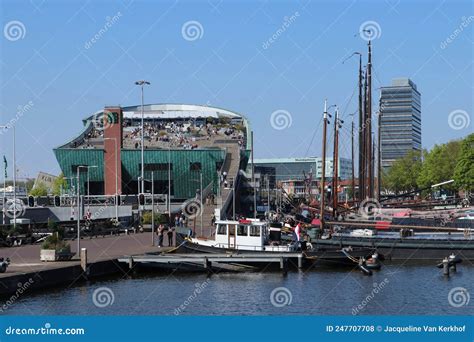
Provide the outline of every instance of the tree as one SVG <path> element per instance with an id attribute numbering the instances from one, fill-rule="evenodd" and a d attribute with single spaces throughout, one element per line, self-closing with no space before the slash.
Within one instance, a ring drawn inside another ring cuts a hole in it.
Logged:
<path id="1" fill-rule="evenodd" d="M 461 143 L 458 161 L 454 170 L 454 174 L 455 186 L 459 189 L 467 191 L 474 191 L 474 134 L 469 134 Z"/>
<path id="2" fill-rule="evenodd" d="M 67 183 L 63 173 L 62 173 L 53 181 L 52 190 L 52 194 L 55 195 L 61 195 L 61 190 L 63 190 L 63 191 L 67 189 Z"/>
<path id="3" fill-rule="evenodd" d="M 383 179 L 383 187 L 397 194 L 401 192 L 409 192 L 417 189 L 417 179 L 420 173 L 422 166 L 421 151 L 411 151 L 404 156 L 405 157 L 399 159 L 394 162 L 386 174 Z"/>
<path id="4" fill-rule="evenodd" d="M 453 179 L 454 175 L 454 170 L 458 161 L 460 152 L 461 142 L 457 140 L 440 145 L 435 145 L 432 150 L 425 154 L 425 156 L 420 174 L 417 180 L 418 186 L 421 188 L 426 188 L 432 185 Z M 449 184 L 442 187 L 446 189 L 455 190 L 455 186 L 453 184 Z"/>
<path id="5" fill-rule="evenodd" d="M 38 196 L 47 196 L 48 194 L 48 189 L 44 183 L 40 182 L 30 191 L 29 195 L 37 197 Z"/>

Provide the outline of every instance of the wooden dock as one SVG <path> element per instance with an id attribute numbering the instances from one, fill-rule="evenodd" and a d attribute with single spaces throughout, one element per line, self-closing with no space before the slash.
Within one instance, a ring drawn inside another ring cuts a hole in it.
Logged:
<path id="1" fill-rule="evenodd" d="M 248 253 L 222 254 L 176 254 L 172 254 L 124 256 L 118 259 L 119 262 L 128 264 L 130 270 L 136 266 L 151 267 L 167 269 L 178 269 L 190 271 L 245 271 L 256 270 L 264 266 L 271 265 L 278 266 L 283 271 L 287 271 L 290 260 L 301 269 L 306 256 L 301 253 Z"/>

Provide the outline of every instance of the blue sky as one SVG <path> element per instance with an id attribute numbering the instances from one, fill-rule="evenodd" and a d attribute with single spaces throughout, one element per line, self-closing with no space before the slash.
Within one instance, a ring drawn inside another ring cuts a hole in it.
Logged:
<path id="1" fill-rule="evenodd" d="M 357 58 L 341 61 L 355 51 L 366 52 L 366 42 L 359 34 L 361 25 L 373 20 L 377 36 L 374 40 L 374 103 L 378 100 L 378 87 L 390 84 L 392 77 L 409 77 L 416 83 L 422 95 L 423 146 L 429 148 L 438 143 L 462 137 L 473 131 L 473 40 L 474 14 L 472 1 L 166 1 L 40 1 L 2 0 L 0 15 L 3 35 L 0 39 L 0 125 L 14 121 L 17 137 L 19 177 L 36 176 L 37 171 L 60 172 L 52 149 L 77 134 L 82 128 L 81 119 L 109 104 L 134 105 L 140 102 L 139 92 L 133 81 L 144 78 L 153 83 L 145 91 L 145 103 L 176 103 L 209 104 L 243 113 L 250 119 L 255 133 L 255 157 L 299 157 L 321 155 L 321 121 L 324 98 L 339 105 L 344 118 L 357 109 Z M 275 111 L 287 111 L 289 119 L 282 129 L 275 129 L 270 118 Z M 0 135 L 0 152 L 11 159 L 11 130 Z M 449 116 L 455 110 L 464 120 L 455 130 L 449 126 Z M 350 140 L 341 141 L 342 155 L 350 156 Z M 347 118 L 342 135 L 348 139 L 350 126 Z"/>

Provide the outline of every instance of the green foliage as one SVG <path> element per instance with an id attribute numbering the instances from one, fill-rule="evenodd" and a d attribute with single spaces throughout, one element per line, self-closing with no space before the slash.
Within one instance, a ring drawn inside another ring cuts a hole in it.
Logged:
<path id="1" fill-rule="evenodd" d="M 240 124 L 237 124 L 233 127 L 237 130 L 240 131 L 245 132 L 245 128 L 244 126 Z"/>
<path id="2" fill-rule="evenodd" d="M 460 141 L 452 141 L 445 144 L 439 145 L 435 145 L 432 150 L 426 153 L 422 168 L 417 180 L 418 186 L 421 188 L 425 188 L 437 183 L 453 179 L 454 175 L 454 171 L 459 158 L 461 143 Z M 445 189 L 455 190 L 454 184 L 444 186 Z"/>
<path id="3" fill-rule="evenodd" d="M 227 117 L 222 116 L 224 117 L 219 117 L 219 123 L 223 125 L 229 125 L 231 121 L 231 118 Z"/>
<path id="4" fill-rule="evenodd" d="M 65 232 L 64 228 L 59 226 L 59 225 L 56 221 L 50 220 L 48 222 L 48 229 L 55 235 L 60 239 L 63 239 L 65 234 Z"/>
<path id="5" fill-rule="evenodd" d="M 65 178 L 63 173 L 61 173 L 54 181 L 52 187 L 52 194 L 55 195 L 61 195 L 61 188 L 64 192 L 67 188 L 67 182 Z"/>
<path id="6" fill-rule="evenodd" d="M 166 223 L 166 217 L 163 215 L 155 212 L 154 218 L 154 222 L 155 224 Z M 144 212 L 143 213 L 143 224 L 151 224 L 152 220 L 152 218 L 151 211 L 146 211 Z"/>
<path id="7" fill-rule="evenodd" d="M 58 234 L 55 234 L 48 236 L 44 241 L 41 246 L 42 249 L 53 249 L 57 251 L 58 252 L 70 252 L 70 245 L 68 244 L 59 237 L 58 238 Z"/>
<path id="8" fill-rule="evenodd" d="M 404 157 L 395 161 L 388 171 L 383 177 L 383 187 L 396 193 L 414 191 L 417 187 L 417 178 L 419 175 L 422 168 L 422 160 L 420 151 L 411 151 Z"/>
<path id="9" fill-rule="evenodd" d="M 29 193 L 29 195 L 37 197 L 38 196 L 47 196 L 48 194 L 48 189 L 44 183 L 41 182 L 35 186 Z"/>
<path id="10" fill-rule="evenodd" d="M 416 152 L 411 152 L 403 158 L 396 160 L 392 166 L 382 178 L 383 187 L 396 193 L 412 191 L 417 189 L 428 188 L 432 185 L 453 179 L 454 183 L 443 185 L 443 189 L 455 191 L 458 190 L 474 190 L 474 133 L 461 140 L 456 140 L 443 144 L 434 146 L 430 151 Z"/>
<path id="11" fill-rule="evenodd" d="M 208 123 L 213 124 L 217 122 L 217 120 L 213 117 L 207 117 L 206 119 L 206 123 Z"/>
<path id="12" fill-rule="evenodd" d="M 454 170 L 454 178 L 455 182 L 454 185 L 461 190 L 474 191 L 474 134 L 471 134 L 462 141 L 459 155 L 459 159 Z"/>

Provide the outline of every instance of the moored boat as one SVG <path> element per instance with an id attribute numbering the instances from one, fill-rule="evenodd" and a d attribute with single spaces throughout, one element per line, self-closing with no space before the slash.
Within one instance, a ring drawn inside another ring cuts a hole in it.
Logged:
<path id="1" fill-rule="evenodd" d="M 269 227 L 267 222 L 251 219 L 243 219 L 238 221 L 230 220 L 218 220 L 215 224 L 215 231 L 212 239 L 180 235 L 178 237 L 178 242 L 180 246 L 180 251 L 186 251 L 190 253 L 218 253 L 247 254 L 284 255 L 286 254 L 303 253 L 306 262 L 333 265 L 350 265 L 354 266 L 356 260 L 366 259 L 373 255 L 376 250 L 372 247 L 353 247 L 349 245 L 343 247 L 335 245 L 331 246 L 315 245 L 308 241 L 296 239 L 292 241 L 287 241 L 281 238 L 281 232 L 279 228 Z"/>
<path id="2" fill-rule="evenodd" d="M 380 232 L 372 230 L 373 234 L 363 234 L 346 229 L 334 233 L 310 240 L 313 246 L 337 246 L 341 248 L 350 246 L 354 248 L 372 248 L 376 249 L 378 253 L 382 254 L 386 260 L 401 261 L 438 261 L 452 254 L 458 256 L 464 260 L 474 261 L 474 237 L 469 229 L 461 232 L 434 232 L 422 233 L 411 230 Z"/>

